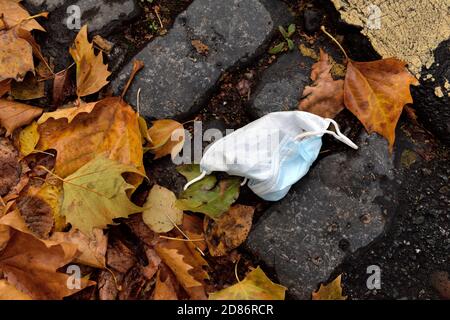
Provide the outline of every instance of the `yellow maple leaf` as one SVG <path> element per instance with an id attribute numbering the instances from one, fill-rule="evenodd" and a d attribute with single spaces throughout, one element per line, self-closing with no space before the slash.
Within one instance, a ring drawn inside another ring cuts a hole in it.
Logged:
<path id="1" fill-rule="evenodd" d="M 341 279 L 341 275 L 340 275 L 330 283 L 326 285 L 321 284 L 321 285 L 318 291 L 312 293 L 312 300 L 346 300 L 348 296 L 343 296 L 342 293 Z"/>
<path id="2" fill-rule="evenodd" d="M 209 294 L 209 300 L 284 300 L 286 288 L 280 285 L 273 283 L 265 274 L 260 267 L 259 267 L 248 273 L 244 280 L 240 281 L 236 284 L 217 292 Z"/>
<path id="3" fill-rule="evenodd" d="M 129 165 L 125 165 L 109 159 L 100 156 L 95 158 L 83 166 L 71 175 L 64 179 L 63 185 L 64 197 L 61 209 L 61 213 L 71 225 L 88 235 L 92 235 L 95 228 L 105 229 L 109 224 L 113 224 L 113 219 L 127 217 L 131 214 L 140 212 L 144 209 L 132 203 L 127 196 L 127 191 L 136 189 L 130 183 L 129 185 L 121 175 L 128 172 L 139 174 L 139 171 L 134 167 Z"/>

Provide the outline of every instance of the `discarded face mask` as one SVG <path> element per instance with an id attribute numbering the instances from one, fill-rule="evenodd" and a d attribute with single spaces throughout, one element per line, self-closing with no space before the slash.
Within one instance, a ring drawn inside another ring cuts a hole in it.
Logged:
<path id="1" fill-rule="evenodd" d="M 284 197 L 295 183 L 305 176 L 312 164 L 318 157 L 322 144 L 322 135 L 331 134 L 338 140 L 355 149 L 359 149 L 352 141 L 340 132 L 338 124 L 333 119 L 326 119 L 310 113 L 301 111 L 287 111 L 271 113 L 239 129 L 216 142 L 207 149 L 200 162 L 201 175 L 186 184 L 185 190 L 191 185 L 215 171 L 226 172 L 231 175 L 245 177 L 244 183 L 248 180 L 248 186 L 256 194 L 263 199 L 270 201 L 278 201 Z M 330 124 L 334 124 L 336 132 L 327 130 Z"/>

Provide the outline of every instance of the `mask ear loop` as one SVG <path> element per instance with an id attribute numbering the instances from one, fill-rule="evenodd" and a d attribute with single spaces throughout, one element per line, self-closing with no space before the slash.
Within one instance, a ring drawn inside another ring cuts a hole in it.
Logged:
<path id="1" fill-rule="evenodd" d="M 320 135 L 321 134 L 329 134 L 333 136 L 338 140 L 342 142 L 352 148 L 357 150 L 358 146 L 354 143 L 340 131 L 339 126 L 335 120 L 331 119 L 325 119 L 331 122 L 334 126 L 336 130 L 336 133 L 332 131 L 327 130 L 315 131 L 305 132 L 298 135 L 295 139 L 296 140 L 300 140 L 307 137 Z"/>
<path id="2" fill-rule="evenodd" d="M 200 181 L 205 178 L 207 174 L 206 171 L 203 171 L 199 176 L 193 179 L 186 184 L 183 189 L 185 191 L 192 185 L 197 182 Z"/>

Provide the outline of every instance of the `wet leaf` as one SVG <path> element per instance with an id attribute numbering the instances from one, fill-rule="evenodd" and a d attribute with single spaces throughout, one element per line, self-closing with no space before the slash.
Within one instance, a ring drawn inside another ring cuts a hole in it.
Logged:
<path id="1" fill-rule="evenodd" d="M 139 172 L 135 167 L 122 164 L 112 160 L 102 157 L 97 157 L 83 166 L 71 175 L 64 179 L 64 197 L 62 205 L 61 213 L 71 225 L 88 235 L 92 235 L 94 228 L 105 229 L 109 224 L 113 224 L 113 219 L 121 217 L 127 217 L 133 213 L 141 212 L 142 208 L 135 205 L 130 201 L 127 195 L 127 191 L 135 189 L 132 185 L 128 184 L 122 176 L 123 173 L 129 172 L 138 174 Z"/>
<path id="2" fill-rule="evenodd" d="M 241 281 L 236 284 L 217 292 L 209 294 L 209 300 L 284 300 L 286 288 L 280 285 L 273 283 L 265 274 L 259 267 L 248 273 L 244 280 Z"/>
<path id="3" fill-rule="evenodd" d="M 110 82 L 107 79 L 110 75 L 107 64 L 103 64 L 103 55 L 101 51 L 98 55 L 95 55 L 93 44 L 89 42 L 88 37 L 87 27 L 85 24 L 81 29 L 76 38 L 74 44 L 70 49 L 70 53 L 74 60 L 77 66 L 77 93 L 80 98 L 97 92 Z"/>
<path id="4" fill-rule="evenodd" d="M 43 110 L 39 108 L 17 102 L 4 99 L 0 99 L 0 124 L 7 129 L 7 135 L 11 135 L 17 128 L 30 124 L 34 119 L 41 115 Z"/>
<path id="5" fill-rule="evenodd" d="M 150 191 L 146 202 L 144 206 L 145 209 L 142 214 L 143 220 L 151 230 L 157 233 L 165 233 L 170 231 L 177 225 L 182 224 L 183 215 L 183 211 L 175 207 L 176 199 L 177 201 L 175 194 L 171 191 L 156 184 Z"/>
<path id="6" fill-rule="evenodd" d="M 312 66 L 311 78 L 314 82 L 312 86 L 305 87 L 303 94 L 304 99 L 300 102 L 299 107 L 300 110 L 315 114 L 325 118 L 333 118 L 344 109 L 344 80 L 334 80 L 331 75 L 330 71 L 332 66 L 329 60 L 329 56 L 321 48 L 320 53 L 320 60 Z"/>
<path id="7" fill-rule="evenodd" d="M 173 120 L 158 120 L 153 122 L 153 126 L 148 130 L 148 134 L 152 142 L 152 146 L 150 150 L 155 154 L 155 160 L 165 156 L 170 154 L 172 156 L 172 160 L 182 149 L 184 144 L 185 136 L 183 125 Z"/>
<path id="8" fill-rule="evenodd" d="M 330 283 L 326 285 L 321 284 L 319 290 L 315 292 L 312 293 L 312 300 L 346 300 L 348 296 L 343 296 L 342 293 L 341 279 L 341 275 L 340 275 Z"/>
<path id="9" fill-rule="evenodd" d="M 213 256 L 223 256 L 243 243 L 247 238 L 251 228 L 254 211 L 253 207 L 241 205 L 238 204 L 231 207 L 229 211 L 225 213 L 217 219 L 213 220 L 205 217 L 204 224 L 204 229 L 210 254 Z"/>
<path id="10" fill-rule="evenodd" d="M 210 175 L 198 182 L 197 182 L 181 193 L 176 205 L 178 209 L 189 211 L 203 213 L 214 219 L 219 218 L 224 213 L 228 211 L 230 207 L 236 200 L 239 195 L 240 185 L 240 178 L 229 178 L 218 182 L 214 175 Z M 201 173 L 197 165 L 197 176 Z M 192 177 L 191 173 L 184 177 Z M 179 172 L 183 174 L 183 168 Z"/>
<path id="11" fill-rule="evenodd" d="M 395 128 L 405 105 L 413 102 L 410 90 L 410 85 L 418 85 L 418 81 L 406 68 L 406 63 L 397 59 L 390 58 L 369 62 L 357 62 L 349 60 L 345 79 L 344 92 L 344 99 L 346 107 L 360 120 L 369 133 L 377 132 L 388 140 L 389 144 L 389 150 L 392 152 L 395 139 Z"/>

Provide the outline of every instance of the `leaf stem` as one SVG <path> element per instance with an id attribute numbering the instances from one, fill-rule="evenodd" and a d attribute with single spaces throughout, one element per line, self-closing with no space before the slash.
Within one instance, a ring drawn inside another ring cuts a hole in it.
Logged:
<path id="1" fill-rule="evenodd" d="M 342 46 L 331 34 L 327 32 L 324 26 L 322 24 L 321 29 L 321 31 L 325 33 L 340 49 L 343 53 L 347 61 L 349 60 L 349 58 L 346 52 Z"/>

